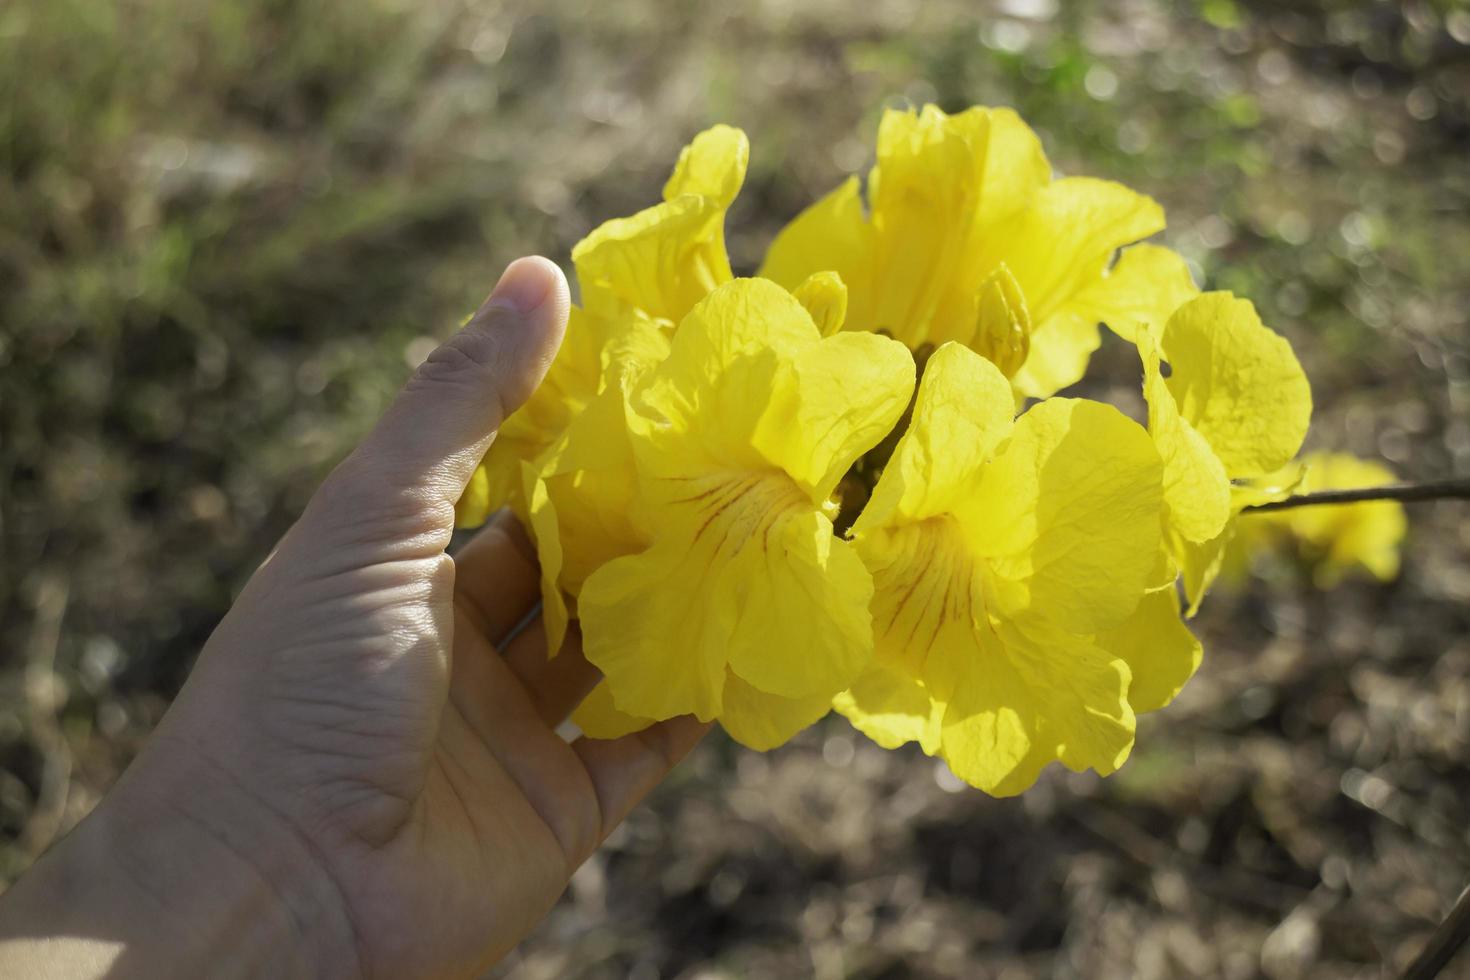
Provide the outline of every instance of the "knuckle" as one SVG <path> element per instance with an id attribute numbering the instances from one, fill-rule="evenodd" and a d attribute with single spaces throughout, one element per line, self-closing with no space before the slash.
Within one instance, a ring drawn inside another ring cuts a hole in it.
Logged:
<path id="1" fill-rule="evenodd" d="M 407 387 L 409 391 L 426 388 L 442 390 L 449 385 L 466 391 L 469 397 L 477 400 L 492 395 L 499 419 L 503 419 L 529 395 L 518 381 L 522 356 L 516 331 L 493 321 L 494 317 L 508 315 L 501 311 L 489 321 L 477 321 L 433 351 L 415 372 Z"/>
<path id="2" fill-rule="evenodd" d="M 370 539 L 383 544 L 398 543 L 406 547 L 424 546 L 439 551 L 447 541 L 454 525 L 454 503 L 430 488 L 392 486 L 373 471 L 373 467 L 352 455 L 329 475 L 308 506 L 309 519 L 315 526 L 355 539 Z"/>
<path id="3" fill-rule="evenodd" d="M 415 378 L 426 382 L 461 381 L 467 378 L 480 380 L 497 375 L 513 352 L 508 349 L 512 331 L 496 329 L 494 323 L 478 322 L 472 324 L 435 349 L 416 371 Z"/>

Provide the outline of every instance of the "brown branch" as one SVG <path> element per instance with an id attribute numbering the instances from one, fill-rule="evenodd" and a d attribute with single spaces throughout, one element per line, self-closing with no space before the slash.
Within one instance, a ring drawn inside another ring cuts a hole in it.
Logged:
<path id="1" fill-rule="evenodd" d="M 1447 499 L 1470 500 L 1470 478 L 1458 478 L 1419 484 L 1402 484 L 1350 489 L 1326 490 L 1292 496 L 1281 500 L 1244 507 L 1244 513 L 1257 513 L 1317 505 L 1340 505 L 1367 501 L 1390 500 L 1405 503 Z"/>
<path id="2" fill-rule="evenodd" d="M 1456 952 L 1470 936 L 1470 887 L 1461 894 L 1455 906 L 1433 934 L 1420 954 L 1410 965 L 1403 975 L 1403 980 L 1433 980 L 1454 957 Z"/>

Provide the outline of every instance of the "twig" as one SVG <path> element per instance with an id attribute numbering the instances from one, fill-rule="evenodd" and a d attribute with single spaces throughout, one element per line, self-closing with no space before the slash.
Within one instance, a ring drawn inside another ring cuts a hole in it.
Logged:
<path id="1" fill-rule="evenodd" d="M 1454 957 L 1456 952 L 1470 936 L 1470 888 L 1467 888 L 1461 895 L 1453 909 L 1432 935 L 1423 950 L 1403 974 L 1403 980 L 1433 980 Z"/>
<path id="2" fill-rule="evenodd" d="M 1379 500 L 1392 500 L 1406 503 L 1445 499 L 1457 499 L 1470 500 L 1470 479 L 1460 478 L 1417 484 L 1402 484 L 1350 489 L 1325 490 L 1293 496 L 1244 508 L 1244 512 L 1266 512 L 1315 505 L 1336 505 Z"/>

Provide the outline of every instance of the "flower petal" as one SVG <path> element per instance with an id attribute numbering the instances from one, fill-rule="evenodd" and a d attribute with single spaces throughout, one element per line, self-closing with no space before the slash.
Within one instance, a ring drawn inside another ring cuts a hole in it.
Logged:
<path id="1" fill-rule="evenodd" d="M 1028 787 L 1044 762 L 1059 760 L 1074 772 L 1092 768 L 1105 775 L 1118 769 L 1131 750 L 1136 721 L 1125 697 L 1129 680 L 1128 665 L 1089 641 L 1030 619 L 1016 622 L 994 621 L 994 634 L 1004 655 L 951 665 L 958 667 L 944 715 L 943 754 L 957 775 L 987 792 L 1013 794 Z"/>
<path id="2" fill-rule="evenodd" d="M 918 521 L 954 510 L 958 499 L 974 492 L 981 467 L 1011 430 L 1016 403 L 1009 384 L 994 364 L 967 348 L 954 343 L 943 345 L 929 358 L 914 406 L 912 422 L 898 443 L 868 503 L 852 529 L 855 537 L 887 525 Z"/>
<path id="3" fill-rule="evenodd" d="M 1156 710 L 1169 704 L 1198 668 L 1202 657 L 1202 646 L 1181 620 L 1178 593 L 1172 585 L 1147 594 L 1133 615 L 1118 628 L 1096 635 L 1097 645 L 1127 663 L 1131 677 L 1127 699 L 1135 713 L 1142 713 Z"/>
<path id="4" fill-rule="evenodd" d="M 826 271 L 836 271 L 851 293 L 864 290 L 863 284 L 870 281 L 872 230 L 864 215 L 859 177 L 852 176 L 798 215 L 780 231 L 770 245 L 757 275 L 794 290 L 810 276 Z M 847 324 L 849 329 L 871 329 L 867 321 Z"/>
<path id="5" fill-rule="evenodd" d="M 1035 194 L 1052 182 L 1052 167 L 1045 155 L 1039 136 L 1010 108 L 991 108 L 985 111 L 988 119 L 984 164 L 977 226 L 990 227 L 1004 220 L 1030 204 Z"/>
<path id="6" fill-rule="evenodd" d="M 977 570 L 967 548 L 964 535 L 952 516 L 942 516 L 870 531 L 857 538 L 859 553 L 874 577 L 873 623 L 876 659 L 882 664 L 904 670 L 914 677 L 924 679 L 926 665 L 931 657 L 954 656 L 965 657 L 974 654 L 974 634 L 984 621 L 984 600 L 975 595 Z"/>
<path id="7" fill-rule="evenodd" d="M 1148 405 L 1149 431 L 1163 462 L 1163 491 L 1170 525 L 1185 541 L 1207 542 L 1221 533 L 1231 516 L 1231 487 L 1223 465 L 1203 436 L 1181 417 L 1176 401 L 1161 373 L 1157 344 L 1148 331 L 1139 331 L 1135 337 L 1144 365 L 1144 393 Z"/>
<path id="8" fill-rule="evenodd" d="M 1319 587 L 1330 588 L 1356 567 L 1364 569 L 1381 581 L 1390 581 L 1399 573 L 1400 549 L 1407 527 L 1403 505 L 1394 501 L 1370 501 L 1329 507 L 1305 507 L 1243 516 L 1242 531 L 1247 527 L 1275 527 L 1294 541 L 1299 556 L 1312 570 L 1314 580 Z M 1312 453 L 1301 458 L 1300 465 L 1306 468 L 1293 492 L 1300 493 L 1331 489 L 1380 486 L 1398 481 L 1394 472 L 1381 464 L 1340 453 Z M 1289 480 L 1293 466 L 1278 476 L 1278 482 Z"/>
<path id="9" fill-rule="evenodd" d="M 1134 340 L 1137 328 L 1142 325 L 1160 333 L 1171 315 L 1183 304 L 1199 294 L 1187 264 L 1177 253 L 1158 245 L 1141 243 L 1124 249 L 1117 262 L 1104 277 L 1084 290 L 1076 299 L 1076 308 L 1095 322 L 1102 322 L 1124 339 Z"/>
<path id="10" fill-rule="evenodd" d="M 722 208 L 729 208 L 743 184 L 749 161 L 749 142 L 744 132 L 736 128 L 721 124 L 701 132 L 682 151 L 674 169 L 663 190 L 663 197 L 667 202 L 684 195 L 695 195 L 708 198 Z"/>
<path id="11" fill-rule="evenodd" d="M 1099 346 L 1097 309 L 1089 295 L 1103 280 L 1106 267 L 1116 249 L 1140 240 L 1164 228 L 1163 212 L 1157 203 L 1114 182 L 1079 177 L 1057 180 L 1034 195 L 1031 206 L 1013 216 L 990 235 L 977 263 L 984 270 L 1007 264 L 1026 298 L 1032 322 L 1031 349 L 1027 364 L 1016 375 L 1017 387 L 1028 396 L 1045 397 L 1081 378 L 1092 351 Z"/>
<path id="12" fill-rule="evenodd" d="M 1162 463 L 1146 431 L 1110 406 L 1083 400 L 1052 398 L 1033 407 L 1019 419 L 1010 440 L 985 469 L 978 490 L 959 512 L 976 553 L 986 557 L 992 574 L 987 591 L 999 609 L 1012 616 L 1031 610 L 1074 632 L 1085 635 L 1118 625 L 1130 615 L 1152 580 L 1161 533 Z"/>
<path id="13" fill-rule="evenodd" d="M 780 697 L 757 689 L 732 673 L 727 677 L 724 693 L 724 706 L 719 717 L 720 724 L 735 741 L 756 751 L 766 751 L 782 745 L 799 732 L 824 717 L 831 709 L 831 698 L 822 695 L 797 699 Z"/>
<path id="14" fill-rule="evenodd" d="M 699 299 L 732 276 L 723 245 L 724 207 L 709 198 L 685 195 L 626 217 L 607 221 L 574 246 L 572 256 L 586 309 L 603 316 L 617 317 L 633 310 L 676 323 Z"/>
<path id="15" fill-rule="evenodd" d="M 616 707 L 609 685 L 604 681 L 598 684 L 571 715 L 571 720 L 586 736 L 596 739 L 613 739 L 642 730 L 656 723 L 654 720 L 627 714 Z"/>
<path id="16" fill-rule="evenodd" d="M 831 697 L 848 686 L 871 661 L 873 647 L 871 614 L 872 578 L 849 543 L 834 536 L 831 522 L 824 514 L 796 508 L 772 518 L 761 515 L 758 526 L 737 530 L 738 523 L 749 518 L 733 513 L 744 501 L 712 520 L 709 533 L 747 534 L 745 541 L 729 559 L 712 588 L 737 593 L 738 614 L 725 639 L 728 662 L 733 673 L 763 691 L 788 698 Z M 771 513 L 776 508 L 766 501 L 749 504 Z"/>
<path id="17" fill-rule="evenodd" d="M 1101 334 L 1096 321 L 1089 316 L 1070 310 L 1052 314 L 1045 323 L 1044 332 L 1033 326 L 1026 360 L 1012 377 L 1016 390 L 1028 398 L 1045 398 L 1076 383 L 1083 378 L 1092 354 L 1101 345 Z"/>
<path id="18" fill-rule="evenodd" d="M 588 659 L 604 671 L 620 710 L 659 719 L 692 712 L 705 721 L 721 713 L 726 665 L 744 681 L 766 693 L 788 698 L 831 697 L 848 686 L 871 661 L 870 576 L 847 542 L 834 538 L 828 501 L 752 444 L 770 407 L 786 405 L 779 386 L 800 378 L 802 358 L 829 345 L 840 351 L 850 346 L 844 338 L 821 339 L 809 315 L 789 293 L 767 280 L 737 280 L 712 292 L 678 325 L 668 357 L 644 378 L 628 405 L 629 436 L 637 466 L 639 492 L 651 515 L 654 542 L 642 553 L 615 559 L 588 576 L 578 597 Z M 881 383 L 875 391 L 844 391 L 843 425 L 874 415 L 873 405 L 906 397 L 885 395 Z M 842 451 L 854 456 L 863 449 L 836 432 Z M 882 338 L 852 338 L 871 351 Z M 790 465 L 812 465 L 811 453 Z"/>
<path id="19" fill-rule="evenodd" d="M 833 707 L 848 719 L 855 728 L 884 748 L 894 749 L 908 742 L 919 742 L 930 755 L 939 752 L 938 722 L 944 707 L 932 701 L 927 690 L 906 671 L 879 663 L 864 671 L 848 690 L 834 698 Z"/>
<path id="20" fill-rule="evenodd" d="M 1169 550 L 1175 557 L 1188 606 L 1187 615 L 1191 617 L 1196 614 L 1205 595 L 1221 572 L 1229 546 L 1235 535 L 1236 522 L 1232 519 L 1219 535 L 1207 541 L 1197 543 L 1186 540 L 1171 531 L 1169 538 Z"/>
<path id="21" fill-rule="evenodd" d="M 1151 199 L 1114 182 L 1076 176 L 1055 181 L 1037 193 L 1028 207 L 995 233 L 984 252 L 981 267 L 990 269 L 1005 261 L 1025 294 L 1039 336 L 1045 333 L 1047 319 L 1083 295 L 1099 282 L 1115 251 L 1164 229 L 1163 209 Z"/>
<path id="22" fill-rule="evenodd" d="M 696 528 L 686 528 L 688 535 L 670 534 L 660 538 L 645 552 L 609 560 L 585 579 L 578 601 L 586 658 L 604 673 L 619 711 L 660 721 L 683 714 L 695 714 L 702 722 L 714 719 L 721 709 L 726 667 L 725 641 L 741 612 L 732 594 L 712 585 L 702 590 L 700 608 L 691 615 L 689 584 L 706 582 L 713 556 L 709 541 L 701 549 L 688 547 Z"/>
<path id="23" fill-rule="evenodd" d="M 792 288 L 814 272 L 834 269 L 848 285 L 850 300 L 845 330 L 885 331 L 911 347 L 971 338 L 976 315 L 976 254 L 993 226 L 1025 208 L 1037 191 L 1050 182 L 1051 172 L 1037 136 L 1011 110 L 977 107 L 950 116 L 930 104 L 919 111 L 888 111 L 879 125 L 877 163 L 867 182 L 872 219 L 865 219 L 857 179 L 852 178 L 792 222 L 774 241 L 760 274 Z"/>
<path id="24" fill-rule="evenodd" d="M 913 392 L 916 368 L 911 354 L 902 344 L 876 334 L 842 333 L 806 347 L 791 358 L 779 373 L 767 408 L 753 436 L 753 445 L 769 460 L 784 469 L 808 491 L 814 501 L 825 501 L 856 459 L 887 436 L 908 405 Z"/>
<path id="25" fill-rule="evenodd" d="M 542 617 L 546 632 L 547 653 L 550 658 L 560 653 L 571 617 L 559 582 L 562 572 L 562 539 L 556 511 L 550 500 L 545 481 L 540 479 L 534 467 L 524 462 L 522 468 L 528 517 L 527 525 L 536 546 L 541 575 Z"/>
<path id="26" fill-rule="evenodd" d="M 1172 370 L 1166 383 L 1179 405 L 1180 414 L 1205 438 L 1233 480 L 1268 473 L 1286 464 L 1297 452 L 1305 436 L 1311 416 L 1311 392 L 1305 375 L 1287 340 L 1264 326 L 1250 303 L 1223 292 L 1206 293 L 1178 308 L 1163 332 L 1162 351 Z"/>

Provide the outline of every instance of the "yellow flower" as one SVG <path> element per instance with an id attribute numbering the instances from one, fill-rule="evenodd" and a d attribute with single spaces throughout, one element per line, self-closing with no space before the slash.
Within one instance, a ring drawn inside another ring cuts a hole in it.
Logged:
<path id="1" fill-rule="evenodd" d="M 1309 424 L 1312 404 L 1309 383 L 1287 340 L 1263 325 L 1251 304 L 1228 293 L 1212 291 L 1187 302 L 1172 315 L 1156 339 L 1154 330 L 1138 329 L 1135 336 L 1144 365 L 1144 392 L 1149 408 L 1149 428 L 1164 464 L 1164 492 L 1168 549 L 1183 578 L 1192 614 L 1218 572 L 1234 514 L 1260 498 L 1268 475 L 1284 466 L 1300 448 Z M 1162 362 L 1168 362 L 1170 375 L 1163 375 Z"/>
<path id="2" fill-rule="evenodd" d="M 724 215 L 742 185 L 748 161 L 748 142 L 741 130 L 717 125 L 699 134 L 683 151 L 664 189 L 664 202 L 630 217 L 606 222 L 574 247 L 572 254 L 584 306 L 571 311 L 564 342 L 543 383 L 522 408 L 506 420 L 457 507 L 458 526 L 477 527 L 494 510 L 509 503 L 523 520 L 530 519 L 523 492 L 521 463 L 534 460 L 550 448 L 595 397 L 607 367 L 605 353 L 611 343 L 650 319 L 668 329 L 712 288 L 731 279 L 723 232 Z"/>
<path id="3" fill-rule="evenodd" d="M 1244 515 L 1238 523 L 1236 545 L 1246 553 L 1260 549 L 1291 550 L 1311 573 L 1318 588 L 1330 588 L 1359 568 L 1383 582 L 1396 578 L 1400 565 L 1400 548 L 1408 526 L 1402 503 L 1384 500 L 1335 505 L 1315 505 Z M 1293 493 L 1380 486 L 1398 482 L 1394 472 L 1379 462 L 1360 459 L 1349 454 L 1321 452 L 1305 455 L 1289 469 L 1304 468 Z"/>
<path id="4" fill-rule="evenodd" d="M 1027 324 L 1018 358 L 1013 342 L 1000 345 L 1008 354 L 997 362 L 1025 395 L 1042 397 L 1078 380 L 1099 340 L 1100 320 L 1128 332 L 1136 321 L 1160 323 L 1195 290 L 1186 267 L 1175 254 L 1156 246 L 1135 246 L 1109 270 L 1113 253 L 1164 228 L 1163 210 L 1154 202 L 1115 183 L 1084 178 L 1055 179 L 1036 135 L 1010 110 L 977 107 L 952 116 L 928 105 L 920 112 L 888 111 L 880 124 L 877 163 L 869 179 L 867 216 L 855 176 L 796 218 L 773 242 L 760 274 L 791 288 L 821 270 L 835 270 L 850 289 L 847 330 L 885 331 L 912 348 L 955 340 L 991 357 L 996 333 L 1013 334 L 1019 321 Z M 986 285 L 998 276 L 1003 305 L 986 296 Z"/>
<path id="5" fill-rule="evenodd" d="M 886 747 L 916 740 L 969 783 L 1000 796 L 1022 791 L 1050 761 L 1111 773 L 1126 758 L 1133 741 L 1134 711 L 1129 702 L 1130 668 L 1126 657 L 1104 645 L 1128 646 L 1110 633 L 1128 629 L 1154 576 L 1161 535 L 1161 462 L 1145 430 L 1107 405 L 1059 397 L 1039 403 L 1014 422 L 1012 386 L 994 365 L 958 344 L 945 344 L 928 360 L 910 424 L 852 532 L 874 581 L 875 666 L 835 702 L 855 726 Z"/>
<path id="6" fill-rule="evenodd" d="M 606 222 L 574 247 L 572 255 L 585 308 L 596 314 L 615 317 L 633 308 L 670 324 L 678 323 L 691 308 L 711 290 L 732 278 L 724 241 L 724 216 L 743 183 L 749 155 L 748 141 L 742 131 L 721 124 L 699 134 L 683 151 L 663 191 L 664 202 L 631 216 Z"/>
<path id="7" fill-rule="evenodd" d="M 589 574 L 610 559 L 642 550 L 648 542 L 648 520 L 636 490 L 636 471 L 626 418 L 627 397 L 643 376 L 667 357 L 670 348 L 667 333 L 642 315 L 626 318 L 621 333 L 604 346 L 598 393 L 578 412 L 555 441 L 532 463 L 522 463 L 527 523 L 537 546 L 542 578 L 543 613 L 550 655 L 559 651 L 572 612 L 567 597 L 575 599 Z"/>
<path id="8" fill-rule="evenodd" d="M 704 720 L 718 717 L 733 736 L 759 748 L 775 746 L 826 712 L 831 698 L 866 668 L 872 655 L 871 578 L 849 543 L 833 535 L 831 493 L 852 462 L 889 432 L 909 401 L 914 381 L 914 362 L 901 344 L 875 335 L 845 333 L 823 339 L 806 309 L 786 291 L 766 280 L 734 280 L 699 302 L 677 327 L 667 359 L 643 376 L 627 402 L 626 423 L 637 474 L 636 491 L 651 526 L 647 548 L 602 564 L 584 580 L 578 600 L 587 656 L 606 676 L 606 697 L 621 715 L 653 721 L 691 712 Z"/>

